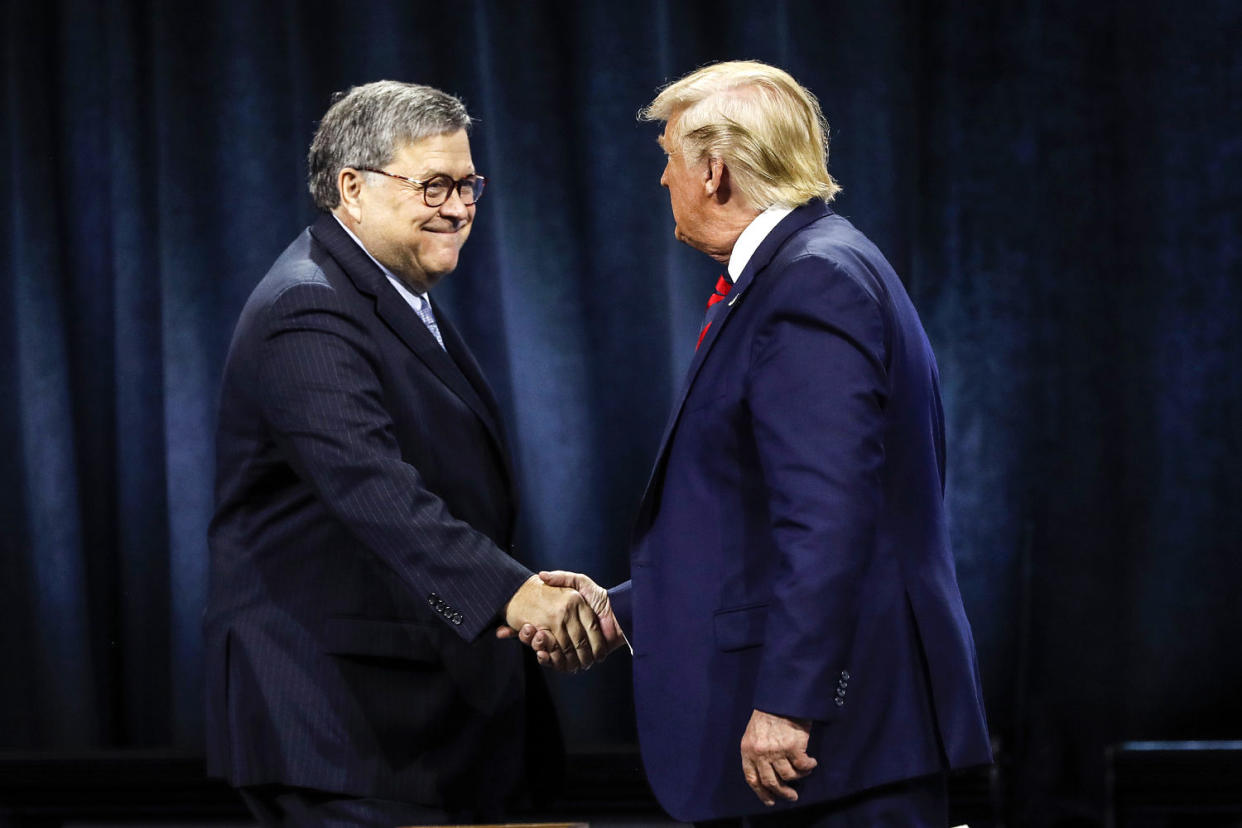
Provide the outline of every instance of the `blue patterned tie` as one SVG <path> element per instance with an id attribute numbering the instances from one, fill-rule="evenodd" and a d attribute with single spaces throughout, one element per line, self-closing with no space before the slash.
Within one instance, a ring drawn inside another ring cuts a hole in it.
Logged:
<path id="1" fill-rule="evenodd" d="M 445 348 L 444 343 L 428 298 L 423 296 L 422 301 L 416 304 L 415 311 L 419 317 L 443 349 Z"/>

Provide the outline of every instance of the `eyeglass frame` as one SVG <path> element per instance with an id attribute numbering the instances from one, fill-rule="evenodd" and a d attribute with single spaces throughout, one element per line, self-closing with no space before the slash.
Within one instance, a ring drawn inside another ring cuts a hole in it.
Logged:
<path id="1" fill-rule="evenodd" d="M 477 204 L 486 188 L 487 180 L 485 176 L 474 174 L 458 180 L 453 180 L 447 173 L 442 173 L 425 180 L 419 180 L 388 172 L 379 168 L 361 166 L 354 169 L 376 173 L 414 185 L 421 191 L 425 206 L 433 209 L 444 205 L 455 191 L 465 206 L 473 206 Z M 449 179 L 451 186 L 446 193 L 444 200 L 436 204 L 429 203 L 427 195 L 427 185 L 440 178 Z M 482 184 L 473 201 L 468 203 L 462 198 L 461 185 L 469 180 Z"/>

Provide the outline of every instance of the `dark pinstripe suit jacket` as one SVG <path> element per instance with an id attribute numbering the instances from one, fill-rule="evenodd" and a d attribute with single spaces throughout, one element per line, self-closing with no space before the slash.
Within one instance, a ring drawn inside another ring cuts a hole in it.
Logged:
<path id="1" fill-rule="evenodd" d="M 252 294 L 238 322 L 225 368 L 217 440 L 217 509 L 210 528 L 211 580 L 204 623 L 207 653 L 207 738 L 209 770 L 239 785 L 278 783 L 459 808 L 501 797 L 521 782 L 527 716 L 533 706 L 547 712 L 546 689 L 519 646 L 489 635 L 507 601 L 531 572 L 509 555 L 515 512 L 512 478 L 495 400 L 469 351 L 446 317 L 438 316 L 447 354 L 366 254 L 326 213 L 287 248 Z"/>

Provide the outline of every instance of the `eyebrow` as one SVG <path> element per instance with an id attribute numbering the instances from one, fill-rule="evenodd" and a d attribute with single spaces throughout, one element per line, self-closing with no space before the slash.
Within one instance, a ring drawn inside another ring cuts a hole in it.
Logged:
<path id="1" fill-rule="evenodd" d="M 425 181 L 429 181 L 434 178 L 441 176 L 447 177 L 455 182 L 467 178 L 477 175 L 477 171 L 473 169 L 459 180 L 449 172 L 437 170 L 430 170 L 425 174 L 409 177 L 418 180 Z"/>

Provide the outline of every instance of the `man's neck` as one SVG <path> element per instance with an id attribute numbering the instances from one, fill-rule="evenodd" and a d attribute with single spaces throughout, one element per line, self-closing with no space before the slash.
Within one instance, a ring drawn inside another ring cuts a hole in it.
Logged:
<path id="1" fill-rule="evenodd" d="M 714 223 L 713 234 L 703 252 L 722 264 L 727 265 L 738 239 L 760 212 L 749 208 L 727 206 L 721 208 Z"/>

